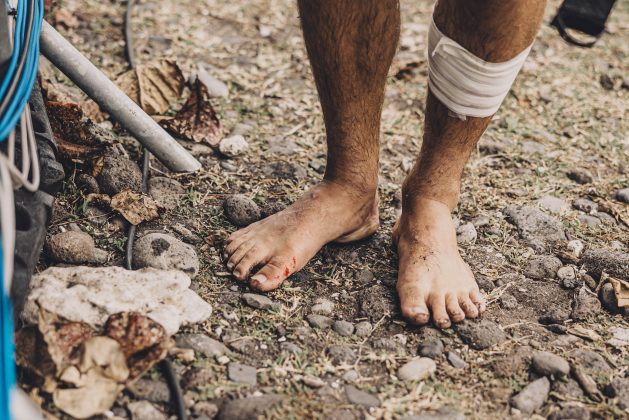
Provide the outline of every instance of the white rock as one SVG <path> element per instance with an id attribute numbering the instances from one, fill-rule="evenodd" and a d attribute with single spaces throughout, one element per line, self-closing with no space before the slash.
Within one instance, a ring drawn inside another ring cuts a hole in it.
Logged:
<path id="1" fill-rule="evenodd" d="M 460 244 L 470 244 L 475 242 L 477 238 L 477 233 L 476 229 L 473 224 L 468 222 L 460 225 L 456 230 L 457 236 L 457 242 Z"/>
<path id="2" fill-rule="evenodd" d="M 127 407 L 131 415 L 132 420 L 164 420 L 167 418 L 166 415 L 149 402 L 150 401 L 138 401 L 129 403 Z"/>
<path id="3" fill-rule="evenodd" d="M 242 135 L 235 135 L 224 138 L 220 141 L 219 146 L 219 151 L 224 155 L 228 157 L 235 157 L 240 155 L 244 153 L 249 149 L 249 145 Z"/>
<path id="4" fill-rule="evenodd" d="M 311 312 L 315 314 L 324 315 L 329 315 L 333 312 L 334 306 L 333 302 L 325 298 L 319 298 L 315 300 L 315 304 L 311 308 Z"/>
<path id="5" fill-rule="evenodd" d="M 206 319 L 212 314 L 212 307 L 189 288 L 191 282 L 189 276 L 178 270 L 162 270 L 150 268 L 132 271 L 119 267 L 52 267 L 32 277 L 31 288 L 21 316 L 26 324 L 32 325 L 37 323 L 40 308 L 60 316 L 70 321 L 82 321 L 97 329 L 101 328 L 112 313 L 134 311 L 148 316 L 164 326 L 168 334 L 175 334 L 182 325 L 196 323 Z"/>
<path id="6" fill-rule="evenodd" d="M 198 66 L 197 72 L 197 76 L 200 81 L 207 87 L 208 92 L 211 97 L 227 97 L 229 93 L 227 85 L 221 81 L 210 75 L 208 71 L 204 68 L 202 66 Z"/>
<path id="7" fill-rule="evenodd" d="M 566 246 L 568 250 L 570 250 L 573 255 L 578 258 L 580 257 L 584 248 L 584 245 L 582 241 L 578 240 L 572 240 L 568 242 Z"/>
<path id="8" fill-rule="evenodd" d="M 421 357 L 419 358 L 414 358 L 398 369 L 397 375 L 400 380 L 407 381 L 411 381 L 422 380 L 433 374 L 436 370 L 436 363 L 432 359 L 425 357 Z"/>

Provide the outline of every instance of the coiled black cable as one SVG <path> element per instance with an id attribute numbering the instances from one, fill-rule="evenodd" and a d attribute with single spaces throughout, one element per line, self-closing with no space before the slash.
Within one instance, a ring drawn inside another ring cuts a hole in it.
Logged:
<path id="1" fill-rule="evenodd" d="M 158 363 L 166 380 L 171 396 L 171 403 L 175 406 L 175 410 L 178 420 L 187 420 L 186 408 L 181 388 L 176 374 L 171 363 L 167 358 Z M 125 55 L 131 69 L 135 68 L 135 57 L 132 42 L 131 17 L 134 0 L 127 0 L 124 22 Z M 125 252 L 125 267 L 130 270 L 133 269 L 133 247 L 136 231 L 136 226 L 131 224 L 127 233 L 127 240 Z M 147 149 L 143 147 L 142 172 L 142 192 L 148 192 L 148 184 L 150 153 Z"/>

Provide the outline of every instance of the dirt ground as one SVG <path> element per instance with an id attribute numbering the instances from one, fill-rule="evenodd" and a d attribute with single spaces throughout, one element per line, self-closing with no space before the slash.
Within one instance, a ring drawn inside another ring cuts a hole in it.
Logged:
<path id="1" fill-rule="evenodd" d="M 616 191 L 629 186 L 629 91 L 626 85 L 629 69 L 629 2 L 618 2 L 608 25 L 608 31 L 592 50 L 567 46 L 548 24 L 559 2 L 550 1 L 542 29 L 522 72 L 467 165 L 460 204 L 454 213 L 462 225 L 460 249 L 490 301 L 483 323 L 441 331 L 410 326 L 401 318 L 395 292 L 396 256 L 391 247 L 390 232 L 400 210 L 400 186 L 421 145 L 427 67 L 424 55 L 426 31 L 433 2 L 402 0 L 402 38 L 387 84 L 382 124 L 380 194 L 381 227 L 375 235 L 357 244 L 326 246 L 301 272 L 290 277 L 279 290 L 267 295 L 280 305 L 268 310 L 251 308 L 241 297 L 248 289 L 230 278 L 221 260 L 221 240 L 236 228 L 223 216 L 223 199 L 231 194 L 245 194 L 267 214 L 287 205 L 320 178 L 325 164 L 324 127 L 301 35 L 296 5 L 293 0 L 137 2 L 132 21 L 138 63 L 148 63 L 160 57 L 174 58 L 189 76 L 200 63 L 229 86 L 229 97 L 212 99 L 225 133 L 241 122 L 253 127 L 245 136 L 250 150 L 230 160 L 214 152 L 197 152 L 204 169 L 195 175 L 169 173 L 153 159 L 151 176 L 167 176 L 179 181 L 186 191 L 174 209 L 138 229 L 171 231 L 178 222 L 204 240 L 193 243 L 201 263 L 193 288 L 214 307 L 210 320 L 179 332 L 203 334 L 229 346 L 228 359 L 257 369 L 256 386 L 230 381 L 225 362 L 197 353 L 194 362 L 175 361 L 194 418 L 212 417 L 218 409 L 226 419 L 227 401 L 254 396 L 267 418 L 394 418 L 431 413 L 440 418 L 525 418 L 529 415 L 511 407 L 510 398 L 539 376 L 531 367 L 531 356 L 537 351 L 549 351 L 583 366 L 602 392 L 601 399 L 583 389 L 573 376 L 552 379 L 551 393 L 533 416 L 564 418 L 628 418 L 628 410 L 612 381 L 628 377 L 628 347 L 608 343 L 614 328 L 629 328 L 628 318 L 591 303 L 581 317 L 571 314 L 580 292 L 596 299 L 600 272 L 586 276 L 582 259 L 567 260 L 559 247 L 530 243 L 512 212 L 527 206 L 543 211 L 565 231 L 569 240 L 581 240 L 587 250 L 613 250 L 620 254 L 629 252 L 627 205 L 613 198 Z M 74 44 L 113 79 L 127 69 L 122 39 L 123 2 L 66 0 L 60 6 L 77 20 L 56 25 Z M 109 250 L 108 265 L 122 265 L 125 234 L 93 223 L 82 214 L 83 198 L 70 175 L 59 199 L 51 234 L 72 221 L 95 238 L 98 246 Z M 425 380 L 403 381 L 396 375 L 399 368 L 418 354 L 418 347 L 439 339 L 446 348 L 435 357 L 437 371 Z M 367 320 L 373 328 L 367 335 L 342 335 L 330 328 L 310 328 L 307 318 L 320 297 L 334 303 L 328 317 L 356 324 Z M 558 255 L 566 267 L 575 267 L 578 276 L 573 285 L 551 274 L 533 280 L 529 261 L 540 255 Z M 133 400 L 150 400 L 164 412 L 173 414 L 168 404 L 149 393 L 124 391 L 112 413 L 128 419 L 127 406 Z M 598 202 L 598 212 L 579 210 L 572 205 L 580 197 Z M 565 175 L 573 169 L 593 176 L 583 185 Z M 144 380 L 147 387 L 157 387 L 162 380 L 155 369 Z M 57 85 L 80 98 L 78 91 L 57 75 Z M 466 366 L 455 368 L 445 355 L 457 354 Z M 241 418 L 262 414 L 241 403 Z M 125 140 L 130 156 L 139 157 L 139 149 Z M 477 235 L 465 241 L 463 230 Z M 49 405 L 50 415 L 64 416 Z M 558 204 L 544 197 L 550 196 L 563 200 Z M 356 396 L 353 387 L 368 394 Z"/>

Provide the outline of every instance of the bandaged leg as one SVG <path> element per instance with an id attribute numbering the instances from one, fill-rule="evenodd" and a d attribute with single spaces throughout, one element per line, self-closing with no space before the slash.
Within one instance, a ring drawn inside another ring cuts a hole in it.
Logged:
<path id="1" fill-rule="evenodd" d="M 429 47 L 430 53 L 429 88 L 426 104 L 424 135 L 419 159 L 403 184 L 402 214 L 394 230 L 394 237 L 399 255 L 398 288 L 401 309 L 406 318 L 415 323 L 424 324 L 431 319 L 436 326 L 443 328 L 467 318 L 477 317 L 484 307 L 473 273 L 459 254 L 456 233 L 450 212 L 458 203 L 461 175 L 467 159 L 507 93 L 530 48 L 542 18 L 545 0 L 439 0 L 434 13 L 435 26 L 430 31 Z M 465 120 L 452 116 L 466 116 Z"/>

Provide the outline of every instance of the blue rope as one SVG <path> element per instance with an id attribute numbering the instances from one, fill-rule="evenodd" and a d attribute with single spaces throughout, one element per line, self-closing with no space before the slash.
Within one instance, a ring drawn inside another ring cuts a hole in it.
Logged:
<path id="1" fill-rule="evenodd" d="M 13 54 L 5 77 L 0 86 L 0 99 L 6 94 L 11 79 L 18 77 L 19 81 L 10 103 L 3 115 L 0 115 L 0 142 L 4 141 L 15 127 L 29 99 L 37 74 L 39 54 L 39 41 L 44 11 L 43 0 L 36 0 L 34 9 L 29 11 L 27 0 L 18 0 L 16 25 L 15 29 Z M 24 45 L 26 37 L 25 28 L 28 13 L 33 13 L 34 18 L 30 45 Z M 16 74 L 17 62 L 23 48 L 28 48 L 25 64 L 21 74 Z"/>
<path id="2" fill-rule="evenodd" d="M 11 395 L 16 385 L 15 350 L 13 333 L 14 329 L 13 322 L 13 313 L 11 301 L 8 295 L 8 292 L 3 285 L 0 300 L 1 331 L 0 338 L 0 418 L 8 420 L 12 418 L 10 411 L 11 403 Z M 0 240 L 0 279 L 4 280 L 5 273 L 4 268 L 4 251 Z"/>

